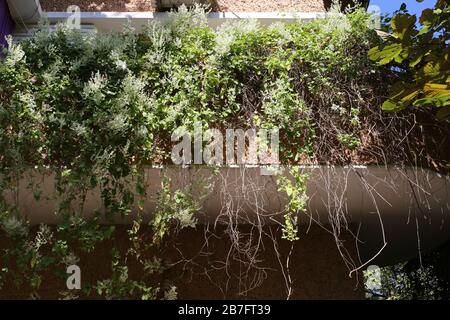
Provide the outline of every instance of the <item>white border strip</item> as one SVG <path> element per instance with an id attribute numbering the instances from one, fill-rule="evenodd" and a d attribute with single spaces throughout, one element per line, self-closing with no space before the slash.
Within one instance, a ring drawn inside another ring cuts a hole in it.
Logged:
<path id="1" fill-rule="evenodd" d="M 207 14 L 208 19 L 291 19 L 310 20 L 325 16 L 325 12 L 288 12 L 284 13 L 280 12 L 211 12 Z M 147 19 L 164 18 L 168 16 L 167 12 L 105 12 L 81 12 L 81 19 L 102 19 L 100 18 L 125 19 L 131 18 L 140 19 Z M 66 19 L 72 14 L 65 12 L 42 12 L 50 19 Z"/>
<path id="2" fill-rule="evenodd" d="M 164 21 L 168 16 L 168 12 L 80 12 L 81 24 L 92 24 L 100 31 L 121 30 L 124 25 L 129 19 L 139 33 L 143 25 L 154 19 Z M 316 19 L 325 17 L 325 12 L 293 12 L 289 13 L 269 12 L 211 12 L 207 14 L 208 22 L 211 27 L 217 27 L 229 20 L 246 19 L 256 19 L 263 25 L 268 25 L 277 22 L 291 22 L 296 20 L 305 21 L 310 21 Z M 71 13 L 63 12 L 43 12 L 43 16 L 46 16 L 50 23 L 56 23 L 64 21 L 70 17 Z"/>

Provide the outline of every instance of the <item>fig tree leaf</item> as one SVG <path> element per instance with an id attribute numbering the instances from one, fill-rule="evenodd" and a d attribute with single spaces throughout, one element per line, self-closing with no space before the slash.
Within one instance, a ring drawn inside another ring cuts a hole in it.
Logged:
<path id="1" fill-rule="evenodd" d="M 399 39 L 403 41 L 408 39 L 410 37 L 414 30 L 414 26 L 416 22 L 417 19 L 415 15 L 403 14 L 398 14 L 393 17 L 391 22 L 391 26 L 394 32 L 394 35 Z"/>
<path id="2" fill-rule="evenodd" d="M 370 59 L 374 61 L 377 61 L 379 65 L 384 65 L 389 63 L 394 60 L 397 62 L 400 60 L 400 62 L 403 61 L 403 54 L 402 56 L 403 49 L 401 44 L 392 44 L 385 46 L 378 46 L 373 48 L 369 50 L 368 54 Z"/>

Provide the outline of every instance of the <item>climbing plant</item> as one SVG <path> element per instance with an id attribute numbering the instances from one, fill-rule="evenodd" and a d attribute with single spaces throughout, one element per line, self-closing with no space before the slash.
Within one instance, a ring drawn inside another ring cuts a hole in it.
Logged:
<path id="1" fill-rule="evenodd" d="M 441 158 L 415 140 L 418 133 L 410 127 L 410 118 L 387 118 L 378 112 L 379 97 L 389 84 L 382 81 L 388 72 L 368 59 L 367 52 L 377 38 L 370 26 L 370 16 L 361 8 L 348 15 L 339 14 L 307 23 L 275 24 L 265 29 L 255 21 L 238 21 L 216 29 L 209 28 L 203 8 L 169 13 L 168 22 L 152 22 L 139 34 L 129 24 L 122 32 L 87 34 L 58 25 L 54 32 L 44 25 L 29 39 L 17 44 L 10 37 L 4 59 L 0 63 L 0 227 L 7 240 L 1 245 L 0 286 L 7 282 L 19 287 L 31 287 L 31 296 L 37 298 L 50 269 L 64 279 L 66 268 L 107 247 L 110 260 L 105 276 L 83 286 L 83 291 L 75 294 L 62 289 L 61 297 L 96 296 L 107 298 L 173 299 L 177 296 L 176 288 L 165 278 L 172 265 L 165 260 L 166 251 L 180 230 L 197 227 L 197 217 L 203 207 L 197 193 L 205 195 L 215 187 L 208 182 L 200 189 L 191 185 L 177 190 L 165 170 L 170 163 L 171 137 L 174 130 L 191 129 L 198 123 L 207 128 L 280 129 L 280 161 L 293 167 L 290 179 L 280 177 L 278 187 L 289 198 L 279 230 L 285 242 L 298 240 L 300 215 L 306 213 L 308 176 L 294 167 L 300 164 L 403 164 L 410 159 L 411 149 L 418 150 L 416 160 L 440 162 Z M 37 200 L 55 202 L 55 225 L 32 226 L 28 218 L 34 213 L 21 211 L 18 194 L 23 191 L 26 180 L 26 191 Z M 161 170 L 161 183 L 157 194 L 148 194 L 147 169 L 152 166 Z M 233 243 L 238 255 L 245 249 L 250 262 L 254 264 L 255 247 Z M 234 213 L 226 230 L 234 241 L 243 241 L 242 233 L 232 224 Z M 119 244 L 120 229 L 117 223 L 125 219 L 132 220 L 126 231 L 126 243 Z M 43 176 L 51 180 L 55 187 L 52 194 L 47 194 L 41 184 Z M 98 206 L 86 209 L 87 198 L 95 192 L 99 193 Z M 145 206 L 149 198 L 155 199 L 156 207 L 152 212 Z M 427 13 L 439 22 L 443 13 Z M 439 25 L 431 21 L 427 28 L 434 31 Z M 423 59 L 432 59 L 432 53 L 424 53 Z"/>

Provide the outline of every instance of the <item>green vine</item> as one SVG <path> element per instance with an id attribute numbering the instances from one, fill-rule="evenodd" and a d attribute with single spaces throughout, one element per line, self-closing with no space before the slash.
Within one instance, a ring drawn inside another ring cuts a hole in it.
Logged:
<path id="1" fill-rule="evenodd" d="M 284 213 L 284 222 L 282 230 L 282 238 L 291 241 L 299 240 L 298 233 L 298 215 L 303 212 L 306 212 L 307 202 L 308 201 L 307 190 L 308 174 L 302 172 L 299 167 L 293 167 L 289 169 L 289 173 L 293 179 L 291 179 L 287 176 L 282 175 L 277 177 L 278 191 L 285 193 L 288 199 L 288 203 L 286 205 Z"/>
<path id="2" fill-rule="evenodd" d="M 64 280 L 67 265 L 84 263 L 84 253 L 94 253 L 101 246 L 114 243 L 118 234 L 118 221 L 133 216 L 133 223 L 127 227 L 127 249 L 111 251 L 110 277 L 84 284 L 83 295 L 110 298 L 172 299 L 177 297 L 176 287 L 160 280 L 168 267 L 164 257 L 165 246 L 180 229 L 195 227 L 203 198 L 213 190 L 211 181 L 204 181 L 202 186 L 187 186 L 176 190 L 162 168 L 161 186 L 157 195 L 148 195 L 145 169 L 152 165 L 165 166 L 170 163 L 170 136 L 176 128 L 192 128 L 199 121 L 204 127 L 280 129 L 280 159 L 285 164 L 324 162 L 328 155 L 364 146 L 359 138 L 364 131 L 362 119 L 366 106 L 373 104 L 375 89 L 371 77 L 377 75 L 376 65 L 370 63 L 366 55 L 374 33 L 367 27 L 369 16 L 361 10 L 341 18 L 346 28 L 337 30 L 332 21 L 320 20 L 309 23 L 298 22 L 262 28 L 255 22 L 240 22 L 224 26 L 217 30 L 209 28 L 203 9 L 171 13 L 167 23 L 153 22 L 139 35 L 129 25 L 120 33 L 86 35 L 59 25 L 53 33 L 45 26 L 29 39 L 17 44 L 10 39 L 4 58 L 0 63 L 0 226 L 9 241 L 1 248 L 0 285 L 12 282 L 18 287 L 31 286 L 32 297 L 37 298 L 47 270 L 54 270 Z M 284 213 L 283 238 L 293 241 L 298 239 L 297 214 L 306 210 L 308 176 L 295 166 L 290 170 L 293 180 L 281 176 L 277 179 L 279 190 L 288 196 L 289 201 Z M 21 212 L 18 193 L 24 181 L 31 181 L 26 190 L 37 200 L 55 202 L 56 226 L 31 226 L 27 218 L 34 212 Z M 91 213 L 86 210 L 87 197 L 94 192 L 100 193 L 99 205 Z M 40 184 L 41 175 L 53 181 L 56 191 L 47 196 Z M 147 212 L 145 199 L 157 196 L 156 212 Z M 134 279 L 128 265 L 130 260 L 137 263 L 141 279 Z M 78 295 L 63 291 L 62 298 L 73 298 Z M 350 157 L 335 162 L 352 162 Z M 350 94 L 343 96 L 343 85 Z"/>

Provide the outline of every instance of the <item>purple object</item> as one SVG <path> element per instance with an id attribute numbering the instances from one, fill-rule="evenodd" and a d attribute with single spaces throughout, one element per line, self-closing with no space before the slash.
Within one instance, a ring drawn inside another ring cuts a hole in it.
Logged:
<path id="1" fill-rule="evenodd" d="M 6 46 L 6 42 L 5 37 L 10 34 L 11 34 L 13 29 L 14 23 L 11 17 L 9 10 L 8 5 L 6 0 L 0 0 L 0 47 L 2 46 Z"/>

